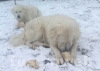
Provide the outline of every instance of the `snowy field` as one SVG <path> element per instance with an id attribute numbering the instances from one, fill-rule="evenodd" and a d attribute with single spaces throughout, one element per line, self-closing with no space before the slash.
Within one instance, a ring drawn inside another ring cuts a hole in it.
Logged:
<path id="1" fill-rule="evenodd" d="M 57 65 L 56 63 L 54 54 L 50 48 L 45 48 L 41 46 L 39 48 L 38 46 L 36 50 L 33 50 L 26 46 L 20 46 L 15 48 L 10 45 L 8 41 L 11 35 L 14 34 L 20 33 L 23 29 L 20 29 L 16 30 L 15 27 L 17 23 L 17 22 L 12 13 L 11 10 L 14 5 L 14 1 L 0 1 L 0 71 L 100 71 L 100 0 L 43 0 L 45 1 L 39 0 L 18 0 L 16 4 L 20 4 L 29 5 L 29 4 L 37 6 L 45 17 L 47 15 L 60 14 L 67 15 L 76 19 L 79 23 L 81 31 L 81 39 L 80 39 L 78 48 L 77 53 L 77 60 L 75 65 L 73 65 L 69 63 L 65 63 L 62 65 Z M 32 59 L 36 59 L 39 63 L 39 69 L 35 70 L 35 69 L 25 65 L 27 63 L 25 62 Z M 47 62 L 44 60 L 47 60 L 51 62 Z"/>

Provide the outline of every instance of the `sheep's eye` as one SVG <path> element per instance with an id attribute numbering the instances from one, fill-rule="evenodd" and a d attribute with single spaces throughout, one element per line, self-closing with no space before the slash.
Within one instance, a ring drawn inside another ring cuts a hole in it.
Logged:
<path id="1" fill-rule="evenodd" d="M 21 10 L 20 13 L 22 12 Z"/>
<path id="2" fill-rule="evenodd" d="M 17 12 L 16 11 L 16 13 L 17 13 Z"/>

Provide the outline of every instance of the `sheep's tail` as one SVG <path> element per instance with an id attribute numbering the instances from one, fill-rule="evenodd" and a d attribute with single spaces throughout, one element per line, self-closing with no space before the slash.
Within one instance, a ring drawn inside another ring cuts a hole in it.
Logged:
<path id="1" fill-rule="evenodd" d="M 25 43 L 24 33 L 22 33 L 18 35 L 13 35 L 10 39 L 9 41 L 12 46 L 16 47 L 22 45 L 26 44 Z"/>

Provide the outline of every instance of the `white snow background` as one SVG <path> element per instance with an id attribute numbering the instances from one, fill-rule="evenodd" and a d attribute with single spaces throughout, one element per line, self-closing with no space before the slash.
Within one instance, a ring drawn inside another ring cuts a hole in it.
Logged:
<path id="1" fill-rule="evenodd" d="M 42 0 L 17 0 L 17 4 L 29 5 L 29 4 L 37 6 L 40 10 L 44 16 L 56 14 L 61 14 L 69 16 L 75 18 L 79 23 L 81 31 L 81 39 L 80 39 L 78 48 L 77 53 L 77 60 L 75 65 L 73 65 L 69 63 L 65 63 L 62 65 L 57 65 L 55 59 L 56 61 L 55 56 L 51 49 L 49 48 L 45 48 L 41 46 L 39 48 L 38 46 L 36 50 L 33 50 L 28 47 L 23 45 L 23 46 L 16 47 L 16 48 L 11 46 L 8 41 L 11 35 L 20 33 L 23 29 L 19 29 L 17 30 L 15 29 L 17 22 L 12 13 L 11 10 L 14 5 L 14 1 L 12 0 L 10 0 L 6 1 L 0 1 L 0 71 L 100 71 L 100 0 Z M 39 63 L 39 69 L 35 70 L 35 69 L 25 65 L 27 63 L 25 62 L 32 59 L 36 59 Z M 51 62 L 44 64 L 46 63 L 42 62 L 46 60 L 48 60 Z"/>

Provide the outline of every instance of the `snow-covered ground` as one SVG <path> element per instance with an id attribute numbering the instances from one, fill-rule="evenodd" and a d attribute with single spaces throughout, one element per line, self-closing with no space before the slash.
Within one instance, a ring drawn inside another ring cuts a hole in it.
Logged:
<path id="1" fill-rule="evenodd" d="M 0 71 L 35 71 L 35 70 L 35 69 L 25 65 L 26 61 L 33 59 L 36 59 L 39 63 L 39 69 L 36 70 L 36 71 L 74 71 L 100 71 L 100 0 L 43 0 L 45 1 L 39 0 L 18 0 L 17 3 L 18 4 L 22 4 L 29 5 L 29 4 L 37 6 L 41 11 L 44 16 L 49 15 L 58 14 L 62 14 L 67 15 L 76 19 L 79 23 L 81 31 L 81 37 L 78 48 L 77 55 L 77 60 L 75 65 L 71 65 L 70 63 L 65 63 L 62 65 L 57 65 L 55 59 L 55 57 L 51 49 L 49 48 L 45 48 L 41 46 L 39 48 L 38 46 L 36 50 L 33 50 L 26 46 L 20 46 L 15 48 L 11 46 L 8 42 L 9 38 L 12 34 L 16 34 L 20 32 L 21 32 L 22 29 L 20 29 L 16 30 L 15 27 L 17 22 L 14 17 L 11 11 L 11 10 L 14 5 L 14 1 L 0 1 Z M 49 60 L 51 62 L 44 64 L 45 60 Z"/>

